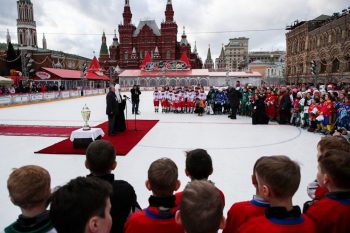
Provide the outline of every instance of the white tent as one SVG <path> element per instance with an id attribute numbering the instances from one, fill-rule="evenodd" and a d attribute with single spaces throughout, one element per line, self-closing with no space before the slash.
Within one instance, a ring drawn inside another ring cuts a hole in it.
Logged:
<path id="1" fill-rule="evenodd" d="M 0 85 L 11 85 L 15 82 L 11 79 L 9 78 L 7 78 L 0 76 Z"/>

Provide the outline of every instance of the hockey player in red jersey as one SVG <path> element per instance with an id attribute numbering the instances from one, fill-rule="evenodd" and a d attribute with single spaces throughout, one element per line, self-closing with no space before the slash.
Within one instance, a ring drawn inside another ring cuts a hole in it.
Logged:
<path id="1" fill-rule="evenodd" d="M 257 160 L 255 164 L 253 169 L 252 182 L 256 190 L 256 195 L 254 195 L 252 200 L 248 201 L 238 202 L 233 204 L 228 212 L 227 216 L 226 225 L 222 233 L 238 233 L 240 228 L 244 223 L 253 218 L 259 216 L 263 216 L 265 212 L 266 208 L 270 206 L 261 196 L 258 189 L 258 185 L 256 179 L 255 169 L 259 162 L 266 158 L 263 156 Z"/>
<path id="2" fill-rule="evenodd" d="M 350 153 L 339 150 L 328 150 L 321 154 L 318 160 L 318 165 L 317 180 L 321 187 L 326 187 L 329 191 L 324 198 L 310 206 L 306 213 L 315 223 L 317 227 L 317 233 L 345 233 L 350 232 L 350 174 L 349 170 L 350 164 Z"/>
<path id="3" fill-rule="evenodd" d="M 266 208 L 265 215 L 253 218 L 242 225 L 239 232 L 242 233 L 258 233 L 262 232 L 277 233 L 299 233 L 303 232 L 312 233 L 316 233 L 314 223 L 308 217 L 301 214 L 301 209 L 297 206 L 293 206 L 292 199 L 300 184 L 300 168 L 298 164 L 286 156 L 269 156 L 260 161 L 256 167 L 256 176 L 259 192 L 266 201 L 270 203 L 270 207 Z"/>
<path id="4" fill-rule="evenodd" d="M 158 113 L 159 111 L 159 106 L 160 100 L 161 98 L 160 93 L 156 87 L 155 90 L 153 94 L 153 101 L 155 112 Z"/>
<path id="5" fill-rule="evenodd" d="M 171 160 L 167 158 L 161 158 L 152 163 L 148 170 L 148 179 L 146 182 L 146 186 L 148 190 L 152 191 L 152 194 L 149 199 L 149 206 L 145 209 L 139 212 L 132 214 L 126 223 L 124 229 L 124 233 L 160 233 L 164 232 L 171 233 L 184 233 L 183 227 L 175 222 L 175 214 L 178 209 L 175 201 L 175 197 L 172 193 L 180 187 L 180 182 L 178 179 L 178 169 L 175 163 Z"/>

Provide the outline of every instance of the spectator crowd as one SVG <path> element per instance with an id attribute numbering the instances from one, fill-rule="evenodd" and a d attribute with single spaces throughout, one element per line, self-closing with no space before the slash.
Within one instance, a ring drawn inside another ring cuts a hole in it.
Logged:
<path id="1" fill-rule="evenodd" d="M 310 181 L 307 190 L 310 200 L 306 200 L 303 207 L 294 205 L 292 199 L 299 187 L 301 178 L 300 165 L 284 155 L 261 156 L 252 167 L 252 175 L 251 182 L 255 189 L 252 199 L 235 202 L 230 208 L 225 219 L 223 211 L 225 204 L 225 193 L 208 178 L 214 173 L 211 156 L 203 148 L 186 151 L 185 174 L 190 179 L 184 190 L 179 190 L 180 184 L 177 165 L 170 158 L 160 158 L 150 164 L 144 187 L 150 191 L 149 205 L 145 207 L 139 206 L 133 186 L 126 181 L 116 179 L 113 173 L 117 166 L 115 147 L 108 141 L 98 140 L 91 143 L 86 152 L 85 167 L 91 171 L 87 176 L 74 178 L 62 186 L 56 187 L 51 194 L 51 178 L 49 172 L 43 167 L 32 165 L 24 166 L 14 170 L 9 176 L 7 183 L 10 199 L 21 211 L 19 218 L 3 230 L 7 233 L 17 232 L 100 233 L 147 233 L 151 232 L 178 233 L 214 233 L 221 229 L 226 233 L 284 232 L 327 233 L 343 233 L 350 232 L 350 145 L 342 136 L 325 136 L 318 142 L 315 159 L 318 163 L 314 181 Z"/>

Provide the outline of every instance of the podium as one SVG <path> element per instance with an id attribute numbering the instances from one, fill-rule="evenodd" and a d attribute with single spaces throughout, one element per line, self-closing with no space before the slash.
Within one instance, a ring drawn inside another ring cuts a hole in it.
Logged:
<path id="1" fill-rule="evenodd" d="M 87 148 L 90 143 L 96 140 L 100 139 L 105 135 L 102 129 L 100 128 L 92 128 L 89 130 L 83 130 L 83 128 L 80 128 L 80 129 L 72 131 L 71 136 L 70 134 L 70 139 L 73 143 L 73 147 L 76 148 Z"/>

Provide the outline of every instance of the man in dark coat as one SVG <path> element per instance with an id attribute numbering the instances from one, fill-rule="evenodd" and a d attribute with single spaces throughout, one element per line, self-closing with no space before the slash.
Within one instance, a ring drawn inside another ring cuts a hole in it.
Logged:
<path id="1" fill-rule="evenodd" d="M 114 86 L 110 86 L 109 89 L 109 91 L 106 96 L 106 113 L 108 117 L 108 135 L 111 136 L 115 135 L 115 123 L 116 113 L 118 106 L 116 98 L 115 89 L 115 87 Z"/>
<path id="2" fill-rule="evenodd" d="M 258 124 L 268 124 L 269 120 L 269 118 L 266 113 L 265 96 L 263 93 L 258 93 L 254 95 L 254 101 L 252 102 L 253 108 L 252 119 L 252 123 L 253 125 Z"/>
<path id="3" fill-rule="evenodd" d="M 228 117 L 232 119 L 236 119 L 236 116 L 238 108 L 240 103 L 240 99 L 242 98 L 242 93 L 235 89 L 236 88 L 231 87 L 228 92 L 228 98 L 231 110 L 231 114 Z"/>
<path id="4" fill-rule="evenodd" d="M 280 95 L 278 98 L 278 109 L 279 119 L 278 123 L 281 124 L 288 124 L 290 120 L 291 116 L 291 109 L 292 105 L 288 90 L 284 87 L 282 87 L 280 91 Z"/>
<path id="5" fill-rule="evenodd" d="M 132 114 L 137 114 L 138 116 L 139 112 L 138 110 L 139 106 L 140 99 L 139 97 L 141 94 L 140 88 L 136 85 L 135 84 L 131 90 L 131 94 L 132 108 Z"/>

